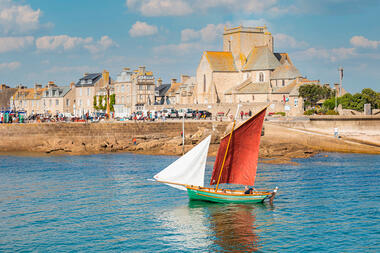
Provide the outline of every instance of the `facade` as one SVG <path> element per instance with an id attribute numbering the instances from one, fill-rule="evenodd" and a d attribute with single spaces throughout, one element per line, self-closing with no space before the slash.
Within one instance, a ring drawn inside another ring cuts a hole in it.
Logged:
<path id="1" fill-rule="evenodd" d="M 41 100 L 45 113 L 48 113 L 54 115 L 61 113 L 67 114 L 68 113 L 73 114 L 73 110 L 74 98 L 75 89 L 74 88 L 75 86 L 72 82 L 71 86 L 58 86 L 53 82 L 49 82 L 47 89 L 43 92 Z"/>
<path id="2" fill-rule="evenodd" d="M 268 31 L 266 27 L 240 27 L 225 29 L 223 39 L 223 51 L 218 52 L 212 51 L 204 51 L 197 69 L 195 95 L 194 100 L 198 103 L 204 104 L 213 103 L 270 102 L 272 93 L 277 90 L 288 85 L 301 76 L 299 72 L 290 59 L 287 53 L 275 53 L 273 37 Z"/>
<path id="3" fill-rule="evenodd" d="M 17 86 L 17 90 L 14 95 L 10 98 L 10 106 L 12 110 L 19 111 L 25 111 L 27 116 L 28 115 L 37 114 L 41 114 L 45 112 L 44 107 L 41 98 L 43 94 L 43 92 L 47 90 L 47 86 L 46 88 L 42 88 L 42 85 L 36 84 L 35 84 L 34 88 L 25 88 L 27 87 L 21 85 Z"/>
<path id="4" fill-rule="evenodd" d="M 99 91 L 106 86 L 111 84 L 111 79 L 108 71 L 105 70 L 101 73 L 85 73 L 83 77 L 79 79 L 79 80 L 75 85 L 75 104 L 73 104 L 73 110 L 75 116 L 81 116 L 87 113 L 91 114 L 95 114 L 95 109 L 93 105 L 94 98 Z"/>
<path id="5" fill-rule="evenodd" d="M 14 95 L 17 90 L 16 88 L 11 88 L 5 84 L 1 84 L 0 87 L 0 111 L 6 110 L 10 109 L 10 98 Z"/>
<path id="6" fill-rule="evenodd" d="M 145 110 L 145 107 L 149 105 L 153 105 L 155 101 L 155 79 L 151 71 L 146 71 L 145 65 L 131 72 L 129 68 L 124 68 L 122 72 L 118 76 L 114 84 L 115 100 L 115 114 L 122 115 L 129 115 L 133 112 L 143 110 Z"/>

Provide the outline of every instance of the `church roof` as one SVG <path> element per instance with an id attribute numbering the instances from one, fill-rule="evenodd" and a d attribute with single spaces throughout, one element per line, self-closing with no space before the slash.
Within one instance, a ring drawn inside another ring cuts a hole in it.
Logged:
<path id="1" fill-rule="evenodd" d="M 271 75 L 271 79 L 294 79 L 298 77 L 301 77 L 301 75 L 297 68 L 293 65 L 290 64 L 286 61 L 285 63 L 279 66 L 275 69 Z"/>
<path id="2" fill-rule="evenodd" d="M 236 67 L 234 63 L 234 59 L 232 53 L 230 52 L 222 52 L 210 51 L 206 51 L 205 54 L 206 58 L 208 61 L 213 72 L 214 71 L 227 71 L 225 72 L 237 71 Z"/>
<path id="3" fill-rule="evenodd" d="M 270 50 L 267 46 L 264 46 L 260 47 L 254 47 L 248 56 L 247 61 L 242 70 L 244 71 L 255 70 L 263 70 L 276 69 L 279 65 L 280 67 L 280 62 Z"/>
<path id="4" fill-rule="evenodd" d="M 270 83 L 268 82 L 253 82 L 249 79 L 240 84 L 225 91 L 224 95 L 239 94 L 265 94 L 270 92 Z"/>

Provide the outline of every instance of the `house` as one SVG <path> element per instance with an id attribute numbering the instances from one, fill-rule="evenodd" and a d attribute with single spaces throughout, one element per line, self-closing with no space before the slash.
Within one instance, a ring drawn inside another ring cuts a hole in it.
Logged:
<path id="1" fill-rule="evenodd" d="M 53 82 L 49 82 L 46 90 L 42 94 L 41 100 L 45 113 L 48 113 L 54 115 L 62 113 L 66 114 L 68 113 L 73 114 L 73 109 L 75 90 L 75 84 L 73 83 L 69 86 L 58 86 Z"/>
<path id="2" fill-rule="evenodd" d="M 5 84 L 1 84 L 0 87 L 0 111 L 9 110 L 10 108 L 10 98 L 16 93 L 17 89 L 15 88 L 11 88 Z"/>
<path id="3" fill-rule="evenodd" d="M 12 110 L 18 111 L 22 111 L 26 112 L 26 115 L 39 114 L 44 113 L 44 107 L 42 103 L 41 99 L 43 92 L 47 90 L 47 87 L 43 88 L 41 84 L 35 84 L 34 88 L 28 88 L 22 85 L 16 86 L 17 90 L 14 94 L 10 99 L 10 106 Z"/>

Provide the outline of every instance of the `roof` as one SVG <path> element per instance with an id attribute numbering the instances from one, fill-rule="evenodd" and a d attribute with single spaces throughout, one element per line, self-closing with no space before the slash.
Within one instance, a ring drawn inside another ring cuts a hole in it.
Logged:
<path id="1" fill-rule="evenodd" d="M 293 65 L 292 61 L 290 59 L 289 55 L 286 53 L 274 53 L 275 57 L 279 60 L 281 64 L 285 64 L 283 63 L 287 62 L 292 65 Z"/>
<path id="2" fill-rule="evenodd" d="M 301 75 L 297 68 L 293 65 L 292 65 L 287 62 L 285 62 L 285 63 L 276 68 L 271 75 L 271 79 L 294 79 L 298 77 L 301 77 Z"/>
<path id="3" fill-rule="evenodd" d="M 60 98 L 58 97 L 63 97 L 72 89 L 68 86 L 63 86 L 59 87 L 59 86 L 57 87 L 53 87 L 46 90 L 47 92 L 48 90 L 48 95 L 43 97 L 54 97 Z M 59 91 L 54 95 L 56 96 L 53 96 L 51 91 L 54 91 L 52 90 L 57 91 Z"/>
<path id="4" fill-rule="evenodd" d="M 42 95 L 43 92 L 47 90 L 47 88 L 36 89 L 32 88 L 28 88 L 26 89 L 18 89 L 16 93 L 15 94 L 15 100 L 37 100 L 41 99 Z"/>
<path id="5" fill-rule="evenodd" d="M 270 92 L 270 83 L 268 82 L 253 82 L 249 79 L 242 83 L 225 91 L 224 95 L 239 94 L 265 94 Z"/>
<path id="6" fill-rule="evenodd" d="M 319 84 L 319 81 L 315 80 L 309 80 L 305 78 L 301 78 L 301 80 L 295 80 L 286 86 L 278 88 L 277 90 L 273 91 L 273 93 L 288 94 L 292 96 L 297 96 L 299 95 L 298 90 L 300 86 L 307 84 Z"/>
<path id="7" fill-rule="evenodd" d="M 161 84 L 160 86 L 155 88 L 156 91 L 158 91 L 158 96 L 160 97 L 165 96 L 165 95 L 170 88 L 171 86 L 171 84 Z"/>
<path id="8" fill-rule="evenodd" d="M 87 87 L 94 86 L 95 83 L 102 77 L 102 73 L 90 73 L 79 79 L 79 81 L 74 85 L 77 87 Z M 82 83 L 82 81 L 83 80 L 86 82 Z M 111 81 L 111 78 L 110 79 Z M 92 82 L 89 82 L 90 81 Z"/>
<path id="9" fill-rule="evenodd" d="M 257 47 L 253 48 L 247 58 L 247 61 L 242 70 L 244 71 L 255 70 L 263 70 L 276 69 L 279 65 L 280 67 L 280 62 L 270 50 L 267 46 L 263 46 L 261 47 Z"/>
<path id="10" fill-rule="evenodd" d="M 210 65 L 210 68 L 214 71 L 230 72 L 233 71 L 233 72 L 237 71 L 236 67 L 234 63 L 234 59 L 232 53 L 230 52 L 221 52 L 209 51 L 205 51 L 205 55 Z"/>
<path id="11" fill-rule="evenodd" d="M 169 95 L 174 93 L 175 94 L 182 84 L 183 83 L 172 83 L 170 87 L 167 92 L 168 95 L 169 93 Z"/>

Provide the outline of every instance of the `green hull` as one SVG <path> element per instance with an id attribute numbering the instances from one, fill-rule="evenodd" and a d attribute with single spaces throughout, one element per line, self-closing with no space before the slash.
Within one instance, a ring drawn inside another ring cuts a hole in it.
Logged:
<path id="1" fill-rule="evenodd" d="M 248 195 L 240 194 L 239 195 L 235 194 L 227 194 L 220 192 L 215 192 L 202 190 L 198 190 L 193 188 L 187 188 L 187 190 L 190 200 L 200 200 L 212 202 L 223 203 L 259 203 L 264 201 L 265 199 L 271 197 L 267 193 L 261 194 Z"/>

